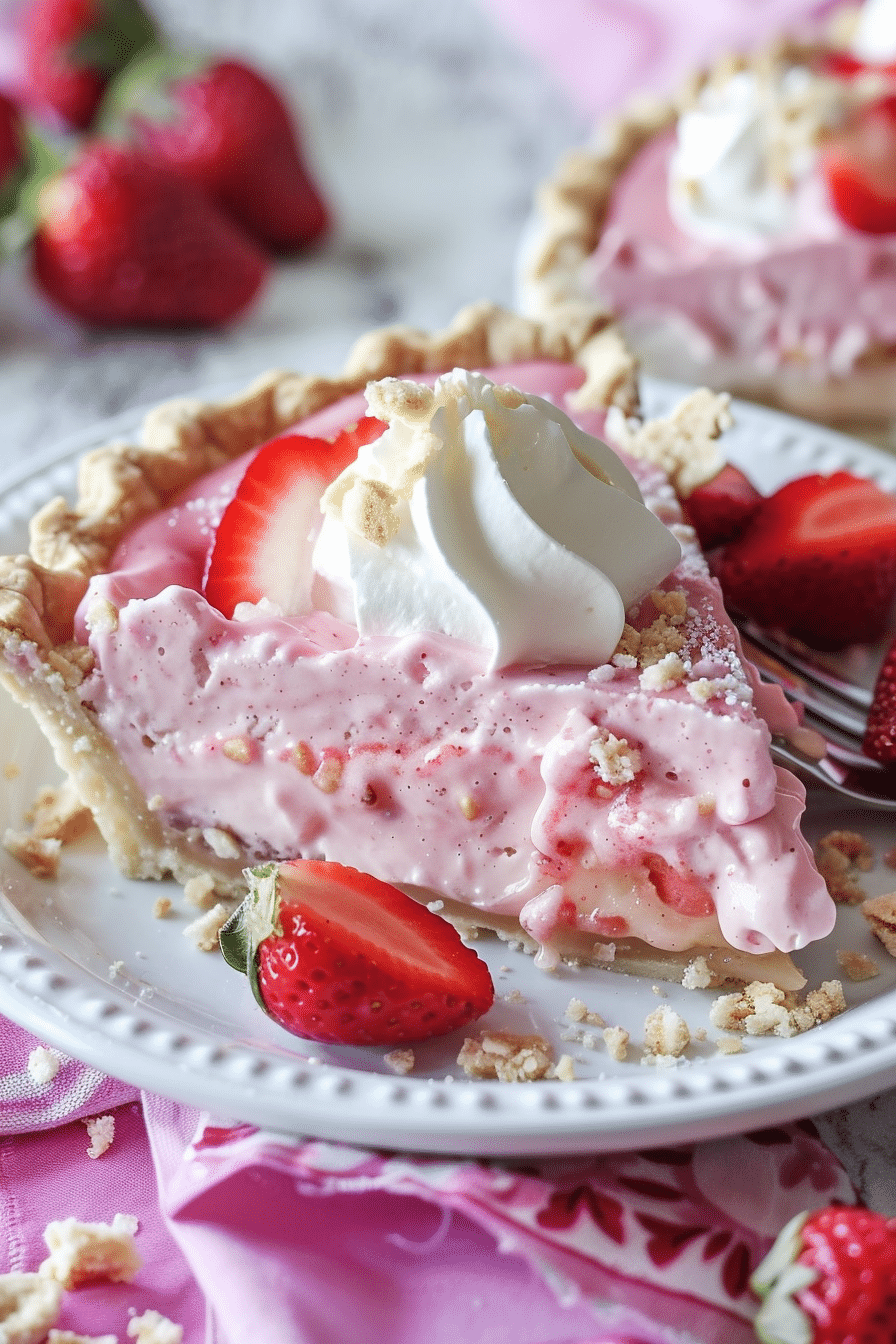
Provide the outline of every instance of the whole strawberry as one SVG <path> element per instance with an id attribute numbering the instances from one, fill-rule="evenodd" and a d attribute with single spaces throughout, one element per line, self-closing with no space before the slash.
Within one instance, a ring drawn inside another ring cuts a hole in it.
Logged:
<path id="1" fill-rule="evenodd" d="M 255 997 L 265 1011 L 290 1033 L 317 1041 L 349 1045 L 389 1045 L 441 1035 L 463 1026 L 488 1011 L 495 995 L 488 968 L 448 922 L 396 888 L 360 871 L 330 862 L 299 860 L 247 870 L 250 894 L 221 931 L 220 944 L 228 964 L 249 975 Z"/>
<path id="2" fill-rule="evenodd" d="M 751 1287 L 763 1299 L 755 1321 L 756 1334 L 763 1344 L 892 1344 L 896 1337 L 896 1220 L 863 1208 L 832 1205 L 812 1213 L 799 1214 L 785 1226 L 765 1260 L 758 1266 L 751 1279 Z"/>
<path id="3" fill-rule="evenodd" d="M 88 145 L 73 164 L 48 182 L 40 194 L 38 226 L 33 245 L 34 272 L 40 287 L 55 303 L 74 316 L 98 325 L 216 325 L 237 317 L 256 296 L 266 277 L 269 262 L 259 248 L 199 190 L 170 170 L 125 147 L 96 142 Z"/>
<path id="4" fill-rule="evenodd" d="M 306 245 L 323 235 L 329 224 L 329 213 L 302 159 L 294 123 L 278 91 L 259 72 L 237 59 L 204 61 L 168 53 L 150 53 L 127 70 L 111 92 L 104 116 L 105 124 L 114 128 L 124 123 L 140 147 L 202 188 L 248 232 L 270 249 L 286 252 Z"/>
<path id="5" fill-rule="evenodd" d="M 37 112 L 50 113 L 71 129 L 84 129 L 90 126 L 110 78 L 156 38 L 156 28 L 138 0 L 31 0 L 22 13 L 23 94 Z"/>
<path id="6" fill-rule="evenodd" d="M 863 744 L 864 753 L 886 764 L 896 763 L 896 639 L 888 647 L 877 676 Z"/>

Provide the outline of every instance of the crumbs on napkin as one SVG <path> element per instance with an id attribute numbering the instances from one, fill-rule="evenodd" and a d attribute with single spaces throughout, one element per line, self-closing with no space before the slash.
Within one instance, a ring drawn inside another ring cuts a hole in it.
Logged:
<path id="1" fill-rule="evenodd" d="M 96 1159 L 102 1156 L 111 1146 L 114 1140 L 115 1132 L 115 1118 L 111 1115 L 104 1115 L 83 1120 L 90 1140 L 90 1145 L 87 1150 L 88 1157 Z"/>
<path id="2" fill-rule="evenodd" d="M 34 1083 L 39 1086 L 52 1082 L 61 1067 L 61 1058 L 56 1052 L 39 1045 L 30 1052 L 27 1065 L 29 1075 Z"/>
<path id="3" fill-rule="evenodd" d="M 127 1335 L 139 1344 L 181 1344 L 183 1337 L 183 1328 L 156 1311 L 151 1309 L 132 1317 L 127 1326 Z"/>
<path id="4" fill-rule="evenodd" d="M 35 1273 L 12 1272 L 0 1275 L 0 1328 L 3 1332 L 2 1339 L 9 1344 L 25 1344 L 29 1341 L 42 1340 L 58 1318 L 61 1306 L 62 1288 L 60 1284 Z"/>
<path id="5" fill-rule="evenodd" d="M 42 1233 L 51 1255 L 39 1266 L 39 1274 L 55 1280 L 67 1289 L 98 1281 L 130 1282 L 143 1264 L 133 1241 L 139 1223 L 135 1216 L 117 1213 L 111 1223 L 82 1223 L 73 1217 L 50 1222 Z"/>

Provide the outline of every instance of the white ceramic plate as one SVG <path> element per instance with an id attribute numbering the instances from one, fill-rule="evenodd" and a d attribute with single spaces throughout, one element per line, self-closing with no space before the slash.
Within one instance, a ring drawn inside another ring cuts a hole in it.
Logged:
<path id="1" fill-rule="evenodd" d="M 715 993 L 665 986 L 597 970 L 536 971 L 531 958 L 485 938 L 477 947 L 492 967 L 498 998 L 485 1024 L 544 1035 L 574 1058 L 576 1081 L 516 1085 L 466 1081 L 455 1063 L 463 1033 L 417 1046 L 414 1073 L 396 1078 L 378 1050 L 326 1049 L 290 1037 L 258 1011 L 248 985 L 217 956 L 199 953 L 179 934 L 191 917 L 175 885 L 128 882 L 110 866 L 96 837 L 64 849 L 58 880 L 40 882 L 0 849 L 0 1010 L 47 1043 L 127 1081 L 225 1115 L 280 1130 L 396 1148 L 490 1156 L 603 1151 L 700 1139 L 792 1119 L 872 1095 L 896 1078 L 896 963 L 873 938 L 857 909 L 842 908 L 835 934 L 798 957 L 811 985 L 840 976 L 835 950 L 851 946 L 872 955 L 882 973 L 861 985 L 846 983 L 847 1013 L 799 1037 L 748 1039 L 743 1055 L 720 1056 L 708 1015 Z M 740 403 L 726 447 L 763 488 L 811 471 L 855 469 L 896 492 L 896 459 L 841 435 L 756 407 Z M 0 552 L 25 549 L 28 517 L 52 494 L 73 494 L 76 459 L 86 448 L 134 432 L 139 416 L 133 414 L 98 427 L 0 479 Z M 50 753 L 29 717 L 4 697 L 0 702 L 0 740 L 5 743 L 0 768 L 0 822 L 18 827 L 38 787 L 58 778 Z M 865 882 L 870 895 L 891 889 L 896 877 L 882 858 L 896 842 L 896 819 L 841 810 L 829 796 L 812 796 L 805 830 L 811 842 L 835 825 L 859 829 L 873 842 L 879 860 Z M 676 1007 L 694 1032 L 705 1029 L 678 1067 L 664 1068 L 641 1064 L 644 1018 L 662 1002 Z M 564 1040 L 564 1009 L 573 995 L 632 1036 L 628 1060 L 616 1064 L 598 1034 L 594 1046 Z M 645 390 L 652 414 L 670 404 L 682 390 L 651 382 Z M 175 910 L 163 920 L 152 917 L 154 900 L 170 894 Z"/>

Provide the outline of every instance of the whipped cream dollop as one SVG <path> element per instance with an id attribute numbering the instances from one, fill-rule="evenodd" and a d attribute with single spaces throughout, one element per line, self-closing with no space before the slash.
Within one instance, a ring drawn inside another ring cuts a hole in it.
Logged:
<path id="1" fill-rule="evenodd" d="M 568 663 L 594 665 L 610 659 L 622 633 L 627 608 L 657 585 L 679 563 L 680 543 L 645 505 L 632 474 L 606 444 L 582 432 L 556 405 L 458 368 L 429 387 L 393 378 L 371 384 L 366 392 L 370 413 L 389 424 L 383 436 L 360 450 L 357 461 L 330 485 L 321 502 L 325 517 L 313 554 L 313 604 L 355 624 L 362 636 L 397 636 L 436 631 L 487 650 L 490 669 L 521 663 Z"/>
<path id="2" fill-rule="evenodd" d="M 669 164 L 668 197 L 671 216 L 683 231 L 714 245 L 738 248 L 760 247 L 767 238 L 783 236 L 796 228 L 805 203 L 803 196 L 817 162 L 818 142 L 823 128 L 836 124 L 842 113 L 842 91 L 836 81 L 825 79 L 803 67 L 795 66 L 760 74 L 752 70 L 739 71 L 721 83 L 711 82 L 702 90 L 694 106 L 682 114 L 678 122 L 676 144 Z"/>
<path id="3" fill-rule="evenodd" d="M 886 64 L 896 59 L 896 0 L 867 0 L 860 11 L 852 43 L 852 50 L 860 59 L 873 63 Z"/>

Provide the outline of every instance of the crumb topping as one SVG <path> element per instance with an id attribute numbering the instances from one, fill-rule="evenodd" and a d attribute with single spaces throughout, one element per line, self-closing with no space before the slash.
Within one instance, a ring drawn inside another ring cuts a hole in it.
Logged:
<path id="1" fill-rule="evenodd" d="M 589 746 L 589 759 L 598 778 L 608 785 L 615 786 L 632 782 L 642 768 L 642 758 L 638 748 L 631 746 L 626 739 L 617 737 L 606 729 L 598 728 Z"/>
<path id="2" fill-rule="evenodd" d="M 527 1035 L 498 1031 L 465 1040 L 456 1060 L 468 1077 L 482 1079 L 494 1078 L 506 1082 L 520 1082 L 541 1080 L 551 1076 L 554 1064 L 553 1050 L 549 1042 L 539 1034 Z"/>
<path id="3" fill-rule="evenodd" d="M 710 1009 L 710 1020 L 713 1026 L 726 1031 L 737 1031 L 751 1036 L 773 1035 L 791 1037 L 829 1020 L 847 1009 L 840 980 L 824 981 L 819 988 L 808 992 L 801 1003 L 795 994 L 786 992 L 769 982 L 753 981 L 740 991 L 717 998 Z"/>
<path id="4" fill-rule="evenodd" d="M 622 450 L 634 457 L 647 461 L 660 468 L 669 479 L 678 495 L 684 499 L 698 486 L 712 479 L 725 463 L 717 441 L 722 433 L 733 425 L 729 396 L 700 388 L 685 398 L 667 415 L 642 422 L 613 412 L 608 415 L 607 431 Z"/>
<path id="5" fill-rule="evenodd" d="M 832 899 L 841 904 L 858 904 L 864 900 L 866 894 L 859 879 L 859 874 L 869 871 L 873 865 L 873 851 L 869 843 L 858 833 L 846 830 L 833 830 L 821 838 L 815 850 L 816 865 L 825 882 Z"/>
<path id="6" fill-rule="evenodd" d="M 183 936 L 200 951 L 213 952 L 218 950 L 218 936 L 232 911 L 222 902 L 218 902 L 210 909 L 186 926 L 183 930 Z"/>
<path id="7" fill-rule="evenodd" d="M 878 976 L 880 972 L 877 965 L 871 957 L 857 950 L 851 949 L 838 949 L 836 955 L 837 962 L 849 980 L 856 983 L 863 982 Z"/>
<path id="8" fill-rule="evenodd" d="M 98 1159 L 110 1148 L 114 1140 L 115 1132 L 115 1118 L 110 1114 L 97 1117 L 89 1118 L 84 1121 L 90 1142 L 87 1152 L 88 1157 Z"/>
<path id="9" fill-rule="evenodd" d="M 651 1056 L 676 1058 L 683 1055 L 691 1040 L 690 1030 L 684 1019 L 668 1004 L 663 1004 L 647 1015 L 644 1025 L 644 1041 L 646 1050 Z"/>
<path id="10" fill-rule="evenodd" d="M 133 1241 L 139 1224 L 135 1217 L 118 1213 L 110 1223 L 82 1223 L 73 1217 L 50 1222 L 42 1233 L 51 1255 L 40 1265 L 39 1273 L 70 1289 L 88 1283 L 104 1280 L 115 1282 L 130 1282 L 141 1267 L 141 1261 Z"/>
<path id="11" fill-rule="evenodd" d="M 860 907 L 861 913 L 867 921 L 872 931 L 890 955 L 896 957 L 896 891 L 861 901 Z"/>
<path id="12" fill-rule="evenodd" d="M 37 1046 L 30 1052 L 28 1060 L 28 1072 L 33 1082 L 39 1086 L 52 1082 L 58 1073 L 62 1063 L 61 1058 L 57 1053 L 43 1046 Z"/>

